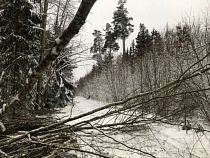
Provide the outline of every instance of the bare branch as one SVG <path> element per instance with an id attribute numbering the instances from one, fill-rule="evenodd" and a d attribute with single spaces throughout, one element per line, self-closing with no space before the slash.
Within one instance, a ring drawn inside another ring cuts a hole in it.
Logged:
<path id="1" fill-rule="evenodd" d="M 131 147 L 117 140 L 110 136 L 109 136 L 106 134 L 101 130 L 95 127 L 91 124 L 89 122 L 90 125 L 105 136 L 113 140 L 119 144 L 120 144 L 126 147 L 126 148 L 130 148 L 129 149 L 137 151 L 143 154 L 151 157 L 156 158 L 155 156 L 149 153 L 136 148 Z"/>

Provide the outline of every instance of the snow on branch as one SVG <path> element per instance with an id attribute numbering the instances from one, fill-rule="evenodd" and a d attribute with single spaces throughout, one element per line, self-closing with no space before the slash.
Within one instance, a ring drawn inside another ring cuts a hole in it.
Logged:
<path id="1" fill-rule="evenodd" d="M 17 95 L 12 98 L 10 102 L 10 104 L 14 104 L 13 103 L 20 100 L 19 95 L 18 93 Z"/>
<path id="2" fill-rule="evenodd" d="M 5 71 L 2 71 L 0 78 L 0 83 L 5 73 Z"/>
<path id="3" fill-rule="evenodd" d="M 55 41 L 56 44 L 60 44 L 61 41 L 60 38 L 56 38 Z"/>
<path id="4" fill-rule="evenodd" d="M 2 122 L 0 120 L 0 125 L 2 132 L 5 132 L 6 130 L 6 128 Z"/>
<path id="5" fill-rule="evenodd" d="M 51 54 L 54 55 L 59 55 L 56 49 L 56 46 L 54 46 L 51 50 Z"/>
<path id="6" fill-rule="evenodd" d="M 5 152 L 4 152 L 0 149 L 0 153 L 6 157 L 10 158 L 9 157 Z"/>

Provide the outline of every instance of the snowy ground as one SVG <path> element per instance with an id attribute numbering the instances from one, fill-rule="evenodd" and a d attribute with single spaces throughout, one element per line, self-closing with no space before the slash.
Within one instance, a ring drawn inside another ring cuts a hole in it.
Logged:
<path id="1" fill-rule="evenodd" d="M 143 158 L 150 157 L 145 155 L 139 154 L 141 150 L 150 153 L 158 158 L 210 158 L 210 133 L 206 132 L 195 133 L 193 130 L 187 132 L 180 129 L 180 127 L 170 125 L 153 123 L 149 125 L 149 129 L 145 130 L 127 132 L 123 132 L 106 133 L 103 137 L 99 131 L 89 131 L 86 133 L 78 133 L 78 141 L 83 150 L 93 151 L 93 149 L 97 150 L 102 153 L 108 153 L 110 157 L 129 158 Z M 76 97 L 75 100 L 76 104 L 73 108 L 69 106 L 61 109 L 61 114 L 56 115 L 61 118 L 72 116 L 71 117 L 93 110 L 106 104 L 96 101 L 92 100 L 88 100 L 82 97 Z M 94 114 L 88 117 L 97 116 L 106 112 L 108 110 L 104 110 L 104 111 Z M 87 157 L 93 158 L 97 156 L 88 156 L 87 153 L 79 156 L 82 157 Z M 103 120 L 103 124 L 111 121 L 110 118 L 106 120 Z M 75 123 L 82 120 L 76 120 L 70 124 Z M 83 120 L 88 118 L 82 118 Z M 131 150 L 135 148 L 137 150 Z M 121 142 L 122 144 L 118 143 Z"/>

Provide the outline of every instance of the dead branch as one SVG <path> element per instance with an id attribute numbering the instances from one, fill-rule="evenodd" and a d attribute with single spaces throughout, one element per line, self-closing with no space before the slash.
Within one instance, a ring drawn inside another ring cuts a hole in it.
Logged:
<path id="1" fill-rule="evenodd" d="M 95 127 L 91 124 L 89 122 L 90 125 L 105 136 L 111 139 L 119 144 L 120 144 L 126 147 L 126 148 L 140 152 L 140 153 L 151 157 L 156 158 L 155 156 L 151 154 L 136 148 L 131 147 L 113 138 L 114 137 L 109 136 L 106 134 L 101 130 Z"/>

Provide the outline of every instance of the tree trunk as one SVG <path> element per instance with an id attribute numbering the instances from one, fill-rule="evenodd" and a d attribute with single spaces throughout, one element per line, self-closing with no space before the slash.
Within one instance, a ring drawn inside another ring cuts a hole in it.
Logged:
<path id="1" fill-rule="evenodd" d="M 124 37 L 122 41 L 123 43 L 123 58 L 126 59 L 126 54 L 125 43 L 125 39 Z"/>
<path id="2" fill-rule="evenodd" d="M 40 62 L 42 61 L 44 57 L 45 48 L 45 44 L 46 28 L 47 18 L 48 4 L 48 0 L 45 0 L 44 3 L 44 10 L 42 18 L 41 28 L 44 30 L 41 36 L 40 41 L 41 45 L 41 49 Z M 37 109 L 41 107 L 39 106 L 41 106 L 43 102 L 42 101 L 42 77 L 40 77 L 37 84 L 37 107 L 34 107 Z"/>

